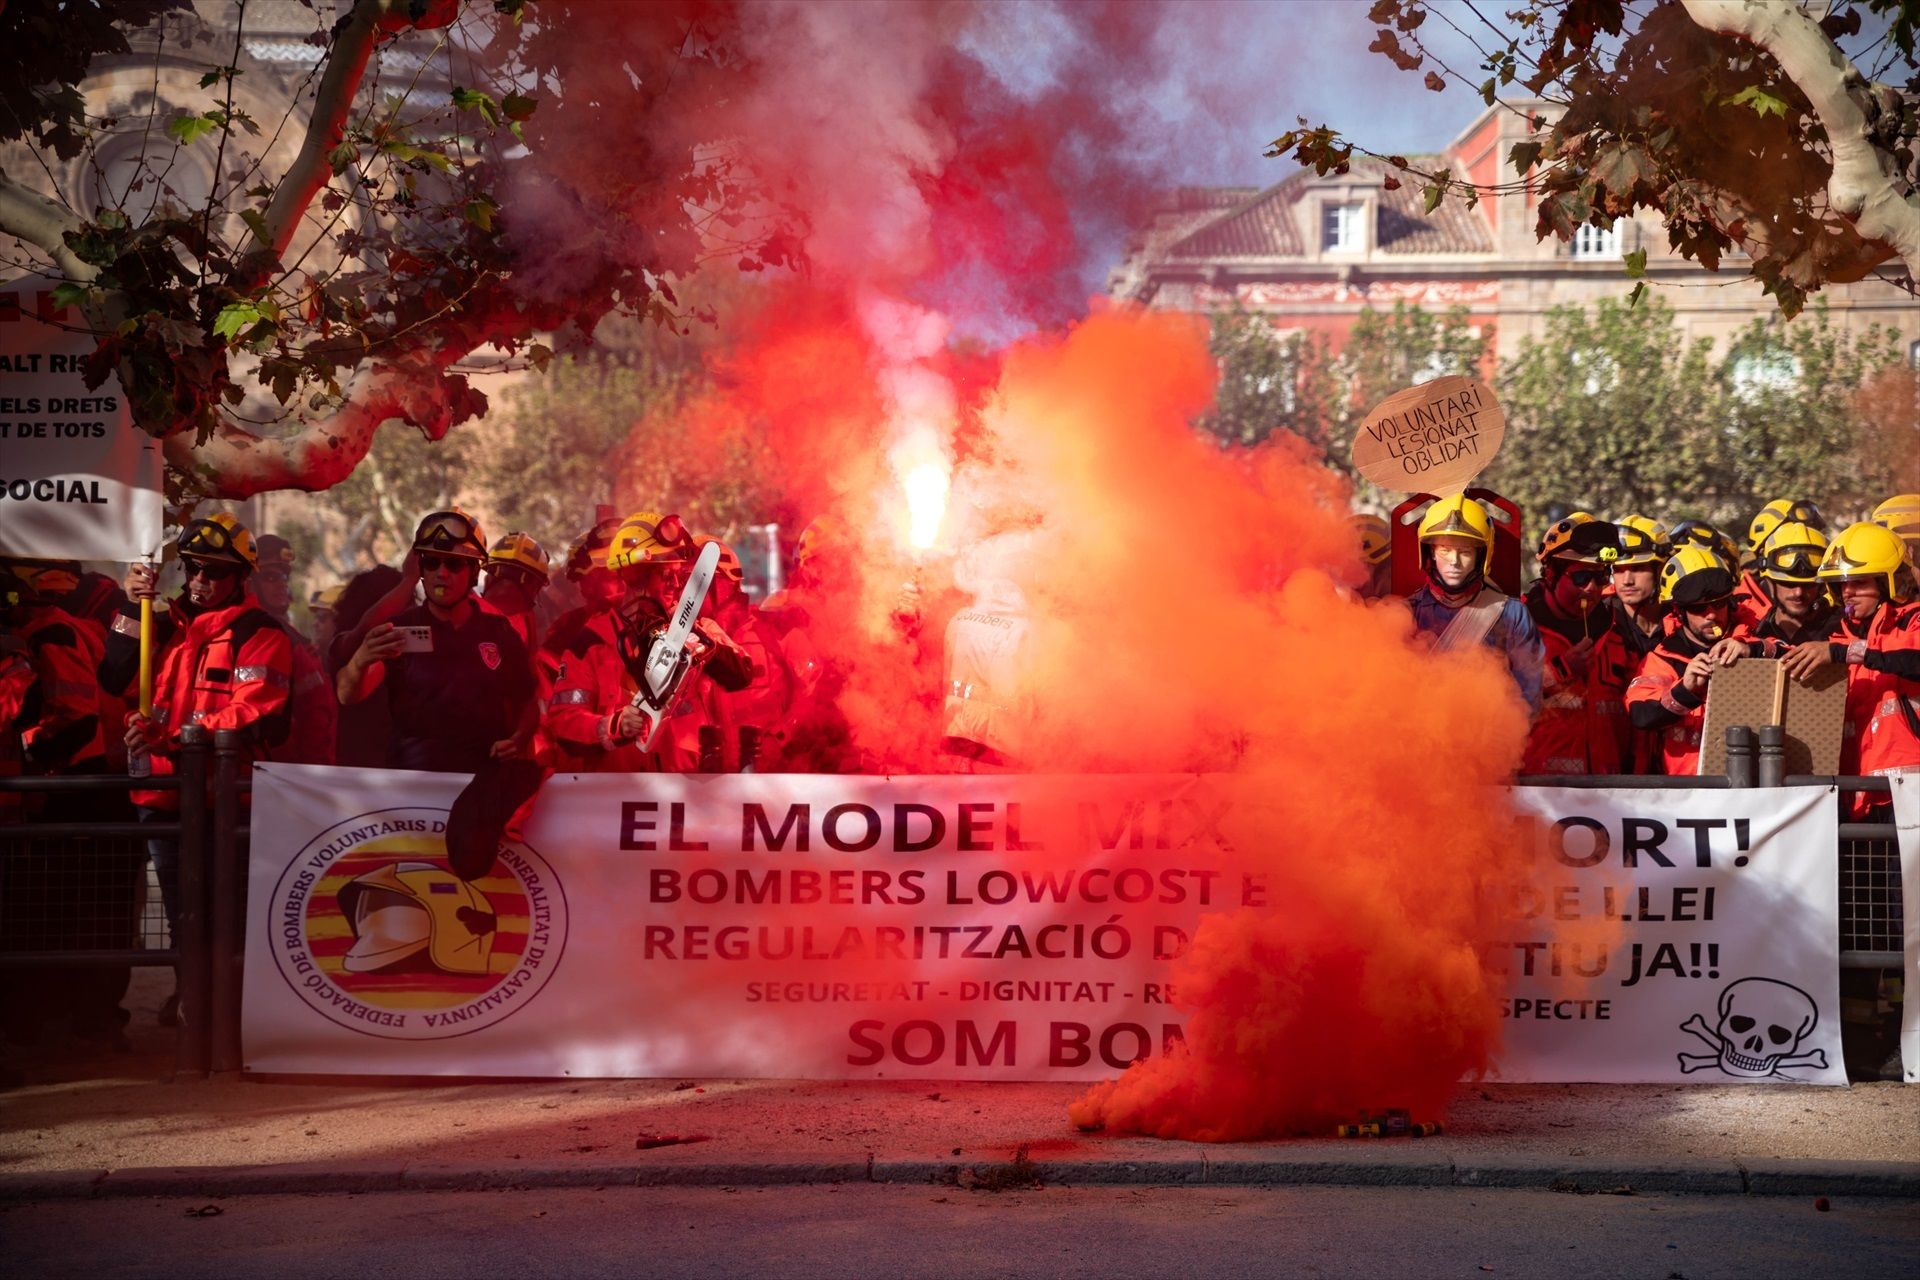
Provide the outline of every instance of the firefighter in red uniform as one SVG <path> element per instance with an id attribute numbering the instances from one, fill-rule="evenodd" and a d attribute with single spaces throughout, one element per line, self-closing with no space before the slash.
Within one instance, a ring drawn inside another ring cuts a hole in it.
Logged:
<path id="1" fill-rule="evenodd" d="M 1800 644 L 1824 644 L 1838 622 L 1817 575 L 1830 543 L 1823 533 L 1810 524 L 1791 521 L 1776 525 L 1758 548 L 1758 571 L 1771 604 L 1757 622 L 1736 628 L 1736 634 L 1749 641 L 1749 651 L 1756 656 L 1780 658 Z"/>
<path id="2" fill-rule="evenodd" d="M 737 692 L 718 691 L 713 699 L 722 719 L 724 760 L 733 769 L 756 766 L 764 743 L 784 727 L 793 699 L 792 679 L 773 628 L 756 613 L 744 588 L 744 568 L 735 552 L 721 541 L 719 562 L 708 599 L 708 612 L 753 664 L 753 682 Z M 719 539 L 695 534 L 695 546 L 700 548 Z"/>
<path id="3" fill-rule="evenodd" d="M 182 730 L 195 724 L 209 733 L 236 731 L 245 760 L 260 759 L 286 738 L 291 714 L 293 646 L 285 631 L 259 605 L 248 580 L 257 561 L 252 535 L 231 514 L 189 521 L 175 544 L 185 575 L 185 589 L 154 617 L 155 671 L 151 717 L 132 711 L 126 718 L 125 741 L 135 769 L 143 766 L 156 775 L 171 773 Z M 139 602 L 155 597 L 155 571 L 147 565 L 131 566 L 125 584 L 130 603 L 110 633 L 104 672 L 132 673 L 138 666 Z M 170 926 L 177 922 L 178 841 L 158 839 L 149 842 Z M 134 802 L 149 813 L 177 810 L 178 794 L 165 792 L 135 792 Z"/>
<path id="4" fill-rule="evenodd" d="M 1871 521 L 1895 532 L 1906 544 L 1910 565 L 1909 575 L 1913 590 L 1920 591 L 1920 494 L 1899 494 L 1879 503 L 1870 517 Z"/>
<path id="5" fill-rule="evenodd" d="M 1820 580 L 1834 585 L 1840 600 L 1840 625 L 1828 643 L 1799 645 L 1781 661 L 1789 677 L 1803 679 L 1829 663 L 1845 663 L 1847 672 L 1846 725 L 1842 746 L 1841 772 L 1874 775 L 1920 771 L 1920 605 L 1909 602 L 1910 564 L 1904 541 L 1880 524 L 1862 522 L 1851 526 L 1832 541 L 1818 571 Z M 1875 799 L 1866 793 L 1855 793 L 1855 813 L 1862 813 Z"/>
<path id="6" fill-rule="evenodd" d="M 270 753 L 272 759 L 291 763 L 334 764 L 338 702 L 318 646 L 294 627 L 289 616 L 292 600 L 291 578 L 296 556 L 290 543 L 275 534 L 264 534 L 255 542 L 257 565 L 250 579 L 259 606 L 280 625 L 293 645 L 293 674 L 290 729 L 286 741 Z"/>
<path id="7" fill-rule="evenodd" d="M 698 666 L 686 678 L 645 750 L 638 744 L 649 723 L 635 702 L 652 642 L 664 630 L 684 583 L 695 544 L 678 516 L 642 512 L 629 517 L 615 533 L 608 550 L 608 565 L 621 579 L 624 591 L 614 607 L 591 616 L 573 637 L 565 652 L 544 723 L 547 733 L 598 772 L 693 771 L 700 765 L 700 728 L 719 724 L 710 702 L 708 682 L 730 692 L 746 688 L 753 679 L 752 663 L 712 618 L 701 617 L 687 640 L 687 651 Z"/>
<path id="8" fill-rule="evenodd" d="M 514 628 L 529 655 L 537 650 L 535 609 L 550 580 L 550 561 L 546 550 L 528 533 L 513 531 L 502 536 L 489 549 L 483 573 L 485 583 L 482 597 L 485 605 L 504 616 Z"/>
<path id="9" fill-rule="evenodd" d="M 1736 590 L 1735 627 L 1752 630 L 1773 606 L 1772 581 L 1763 571 L 1762 550 L 1769 537 L 1782 525 L 1790 522 L 1810 527 L 1822 535 L 1823 546 L 1827 523 L 1817 507 L 1811 500 L 1776 499 L 1769 502 L 1750 522 L 1740 580 Z"/>
<path id="10" fill-rule="evenodd" d="M 1661 600 L 1677 613 L 1679 624 L 1644 660 L 1639 674 L 1629 685 L 1625 699 L 1634 729 L 1659 732 L 1664 773 L 1685 777 L 1697 771 L 1708 686 L 1714 669 L 1736 663 L 1747 650 L 1744 642 L 1732 637 L 1733 572 L 1719 556 L 1696 542 L 1678 546 L 1661 571 Z"/>
<path id="11" fill-rule="evenodd" d="M 1527 589 L 1524 599 L 1544 644 L 1542 704 L 1529 737 L 1522 772 L 1530 774 L 1604 775 L 1622 773 L 1630 754 L 1630 739 L 1623 698 L 1636 666 L 1603 598 L 1620 548 L 1616 526 L 1576 511 L 1547 530 L 1537 554 L 1542 576 Z"/>
<path id="12" fill-rule="evenodd" d="M 8 627 L 0 624 L 0 778 L 20 776 L 23 771 L 21 735 L 32 719 L 37 701 L 37 678 L 27 652 L 25 642 Z M 0 564 L 0 612 L 10 612 L 26 595 L 26 586 Z M 22 799 L 18 793 L 0 792 L 0 826 L 18 823 L 23 810 Z"/>
<path id="13" fill-rule="evenodd" d="M 568 548 L 562 571 L 581 596 L 582 604 L 558 617 L 533 654 L 539 724 L 534 741 L 534 759 L 553 772 L 565 772 L 591 768 L 590 764 L 549 732 L 547 722 L 554 686 L 569 648 L 590 620 L 611 607 L 621 594 L 619 579 L 607 566 L 607 557 L 614 533 L 622 526 L 619 520 L 602 520 L 574 540 Z"/>
<path id="14" fill-rule="evenodd" d="M 106 771 L 105 735 L 113 729 L 102 722 L 102 696 L 97 674 L 104 652 L 104 630 L 91 621 L 74 617 L 57 603 L 73 591 L 77 581 L 63 569 L 37 562 L 13 561 L 5 565 L 19 588 L 9 594 L 18 599 L 6 612 L 6 627 L 21 640 L 36 674 L 39 696 L 37 713 L 21 735 L 25 772 L 36 774 L 100 773 Z"/>
<path id="15" fill-rule="evenodd" d="M 1390 575 L 1391 526 L 1383 517 L 1368 513 L 1358 513 L 1351 517 L 1351 524 L 1356 534 L 1363 563 L 1367 568 L 1368 580 L 1360 589 L 1360 595 L 1366 599 L 1381 599 L 1391 594 Z"/>

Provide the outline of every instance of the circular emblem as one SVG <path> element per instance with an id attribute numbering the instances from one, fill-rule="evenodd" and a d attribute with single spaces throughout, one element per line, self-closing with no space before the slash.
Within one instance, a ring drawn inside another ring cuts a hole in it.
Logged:
<path id="1" fill-rule="evenodd" d="M 320 1014 L 356 1032 L 392 1039 L 425 1040 L 468 1034 L 498 1023 L 530 1002 L 553 976 L 568 932 L 565 895 L 551 867 L 522 841 L 503 844 L 493 870 L 471 883 L 452 874 L 445 851 L 446 808 L 404 807 L 371 812 L 337 823 L 303 847 L 280 876 L 268 925 L 277 969 L 295 992 Z"/>

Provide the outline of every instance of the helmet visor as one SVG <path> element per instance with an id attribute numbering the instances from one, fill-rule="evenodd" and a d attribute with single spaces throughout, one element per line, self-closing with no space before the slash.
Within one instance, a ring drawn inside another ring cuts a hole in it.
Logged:
<path id="1" fill-rule="evenodd" d="M 1811 582 L 1815 580 L 1825 549 L 1811 544 L 1793 544 L 1770 549 L 1763 555 L 1762 570 L 1764 576 L 1785 580 Z"/>
<path id="2" fill-rule="evenodd" d="M 414 543 L 415 549 L 480 558 L 484 558 L 484 551 L 479 545 L 480 539 L 472 521 L 458 512 L 440 512 L 433 515 L 423 522 L 418 531 Z"/>

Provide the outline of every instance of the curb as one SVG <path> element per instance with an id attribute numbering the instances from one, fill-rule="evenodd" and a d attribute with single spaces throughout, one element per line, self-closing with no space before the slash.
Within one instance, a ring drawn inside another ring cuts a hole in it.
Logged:
<path id="1" fill-rule="evenodd" d="M 1164 1160 L 1016 1161 L 982 1164 L 870 1156 L 860 1160 L 784 1158 L 692 1162 L 543 1165 L 457 1164 L 382 1165 L 313 1163 L 74 1170 L 0 1174 L 0 1201 L 128 1197 L 221 1197 L 250 1195 L 492 1190 L 538 1188 L 779 1186 L 856 1183 L 949 1186 L 980 1191 L 1055 1186 L 1240 1186 L 1445 1187 L 1552 1190 L 1576 1194 L 1655 1194 L 1825 1196 L 1920 1199 L 1920 1163 L 1772 1160 L 1761 1162 L 1700 1161 L 1653 1166 L 1554 1163 L 1542 1160 L 1378 1162 L 1317 1160 L 1184 1158 Z"/>

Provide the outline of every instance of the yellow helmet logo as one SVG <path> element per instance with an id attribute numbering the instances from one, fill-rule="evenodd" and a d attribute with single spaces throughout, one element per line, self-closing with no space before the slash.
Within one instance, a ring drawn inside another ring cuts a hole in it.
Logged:
<path id="1" fill-rule="evenodd" d="M 352 880 L 340 890 L 339 905 L 355 938 L 342 963 L 347 972 L 370 972 L 385 969 L 424 952 L 435 969 L 454 974 L 486 974 L 498 920 L 489 902 L 477 888 L 432 863 L 404 861 L 383 865 Z"/>

